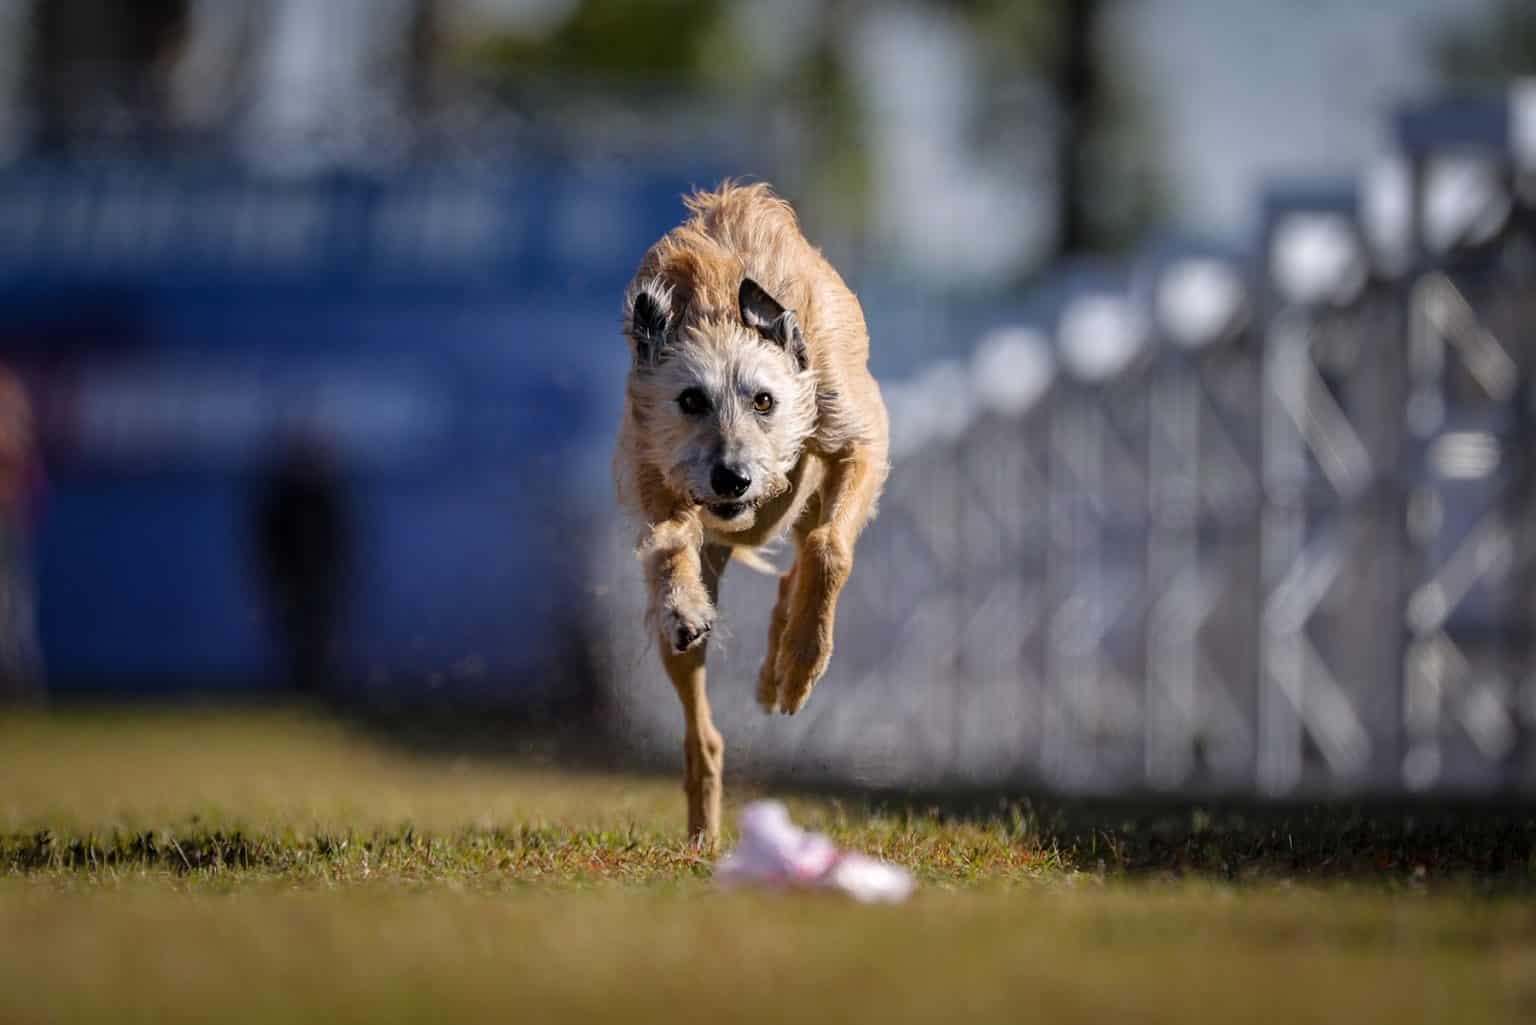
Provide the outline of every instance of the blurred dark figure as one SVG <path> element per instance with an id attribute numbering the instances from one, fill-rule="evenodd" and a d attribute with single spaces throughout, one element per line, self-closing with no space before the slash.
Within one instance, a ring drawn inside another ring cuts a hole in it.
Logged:
<path id="1" fill-rule="evenodd" d="M 38 470 L 31 408 L 20 380 L 0 365 L 0 704 L 38 701 L 45 695 L 36 637 L 35 605 L 28 540 L 33 516 L 33 501 Z"/>
<path id="2" fill-rule="evenodd" d="M 268 607 L 282 638 L 290 684 L 306 696 L 320 695 L 326 691 L 335 671 L 334 647 L 341 621 L 352 558 L 352 524 L 342 478 L 328 449 L 316 440 L 299 440 L 286 446 L 266 478 L 257 509 L 258 553 Z"/>

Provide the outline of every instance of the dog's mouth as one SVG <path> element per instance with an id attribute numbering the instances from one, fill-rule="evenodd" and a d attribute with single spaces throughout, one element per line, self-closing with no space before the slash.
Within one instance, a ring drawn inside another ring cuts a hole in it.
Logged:
<path id="1" fill-rule="evenodd" d="M 713 503 L 708 506 L 711 514 L 717 519 L 724 522 L 728 522 L 737 518 L 747 510 L 749 503 L 741 501 Z"/>

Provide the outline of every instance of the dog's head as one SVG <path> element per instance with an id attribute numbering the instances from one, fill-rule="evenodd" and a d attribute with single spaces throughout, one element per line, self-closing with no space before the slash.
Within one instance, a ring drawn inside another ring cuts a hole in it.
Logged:
<path id="1" fill-rule="evenodd" d="M 700 315 L 690 310 L 661 279 L 636 281 L 626 299 L 625 327 L 634 348 L 635 366 L 629 391 L 641 445 L 672 491 L 699 506 L 707 524 L 722 533 L 746 530 L 755 523 L 758 506 L 786 491 L 790 474 L 816 421 L 815 384 L 798 318 L 748 277 L 741 282 L 735 309 L 728 314 Z"/>

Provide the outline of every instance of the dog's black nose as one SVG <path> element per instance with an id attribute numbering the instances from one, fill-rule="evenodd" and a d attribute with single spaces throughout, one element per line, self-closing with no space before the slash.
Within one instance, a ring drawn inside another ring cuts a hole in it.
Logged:
<path id="1" fill-rule="evenodd" d="M 721 463 L 714 467 L 711 474 L 711 484 L 716 494 L 722 497 L 734 499 L 743 495 L 751 484 L 751 477 L 743 470 L 733 468 Z"/>

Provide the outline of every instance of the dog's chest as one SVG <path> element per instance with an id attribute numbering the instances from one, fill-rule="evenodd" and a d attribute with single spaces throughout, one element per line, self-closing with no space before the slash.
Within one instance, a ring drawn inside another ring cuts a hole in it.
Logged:
<path id="1" fill-rule="evenodd" d="M 739 547 L 757 547 L 777 540 L 795 524 L 805 512 L 808 504 L 818 493 L 825 473 L 825 464 L 817 454 L 806 451 L 789 476 L 790 486 L 784 493 L 759 508 L 753 526 L 742 531 L 728 533 L 708 531 L 709 541 Z"/>

